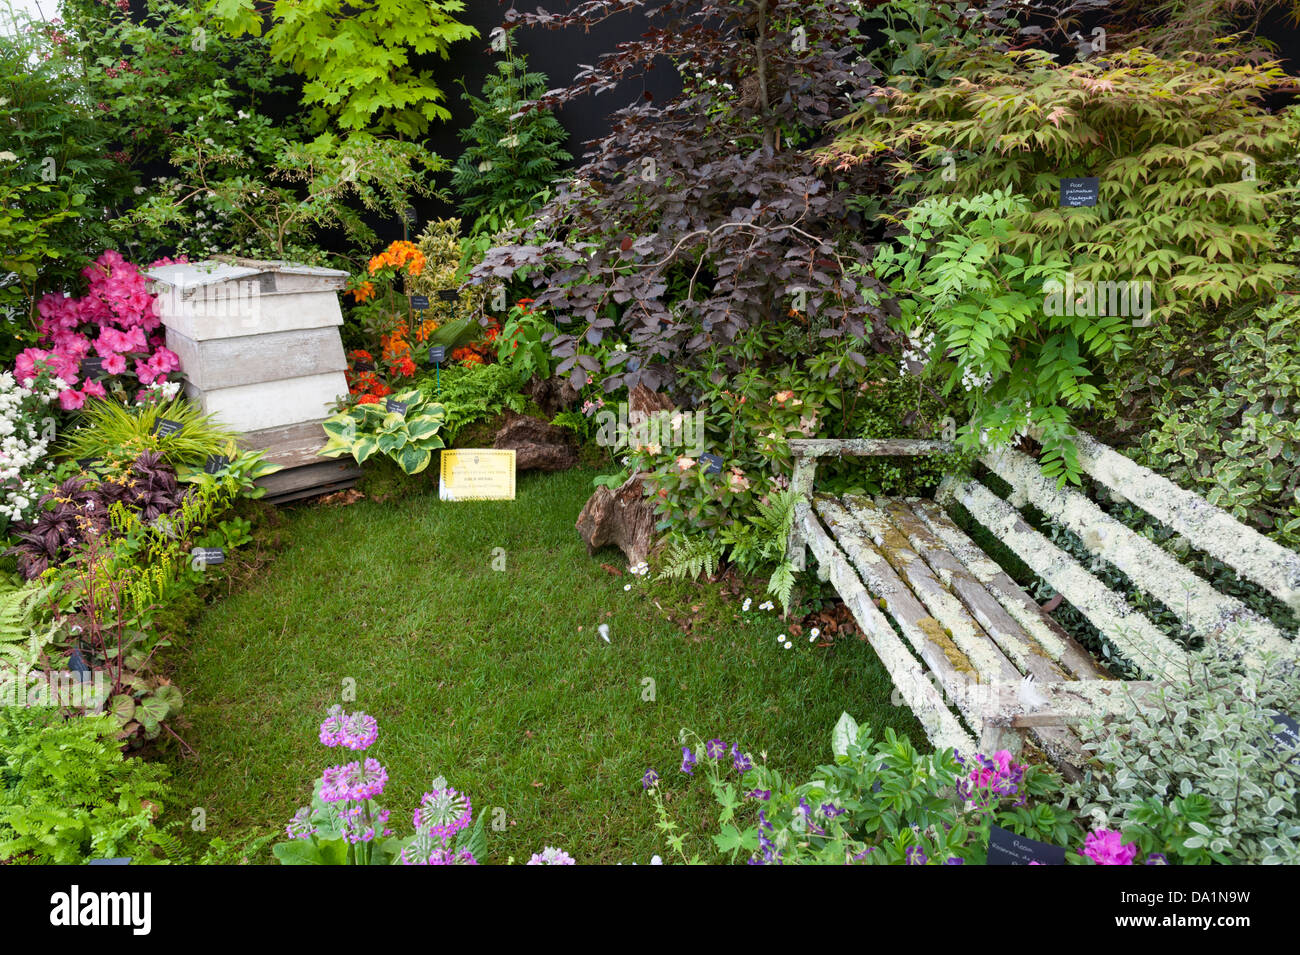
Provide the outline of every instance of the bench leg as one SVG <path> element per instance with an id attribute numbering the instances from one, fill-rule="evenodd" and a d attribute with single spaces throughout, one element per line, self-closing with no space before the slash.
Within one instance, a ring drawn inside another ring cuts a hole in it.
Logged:
<path id="1" fill-rule="evenodd" d="M 1007 750 L 1012 757 L 1018 756 L 1022 748 L 1024 731 L 1008 726 L 986 722 L 980 730 L 979 748 L 981 753 L 987 757 L 1000 750 Z"/>

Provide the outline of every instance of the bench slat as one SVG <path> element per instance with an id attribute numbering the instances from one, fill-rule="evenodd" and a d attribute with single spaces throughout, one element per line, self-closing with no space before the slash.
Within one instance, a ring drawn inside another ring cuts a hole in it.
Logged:
<path id="1" fill-rule="evenodd" d="M 1209 583 L 1186 568 L 1164 550 L 1111 517 L 1081 493 L 1063 488 L 1044 474 L 1033 459 L 1021 452 L 1006 449 L 982 456 L 981 461 L 1026 500 L 1078 536 L 1089 550 L 1124 573 L 1139 589 L 1161 601 L 1198 636 L 1211 640 L 1231 631 L 1235 642 L 1240 634 L 1250 634 L 1249 643 L 1276 652 L 1288 652 L 1290 645 L 1270 621 L 1253 611 L 1238 599 L 1220 593 Z"/>
<path id="2" fill-rule="evenodd" d="M 1064 667 L 1078 680 L 1110 680 L 1110 674 L 1095 661 L 1094 657 L 1029 596 L 1000 566 L 983 552 L 948 516 L 937 502 L 912 498 L 910 503 L 914 511 L 943 544 L 996 599 L 1015 621 L 1027 631 L 1051 658 Z"/>
<path id="3" fill-rule="evenodd" d="M 940 749 L 950 747 L 968 754 L 975 751 L 974 740 L 948 708 L 942 696 L 928 678 L 923 667 L 905 646 L 869 595 L 846 558 L 819 523 L 810 506 L 804 503 L 796 514 L 801 540 L 812 551 L 820 566 L 826 569 L 828 578 L 852 614 L 891 677 L 903 700 L 921 724 L 932 744 Z"/>
<path id="4" fill-rule="evenodd" d="M 964 699 L 966 685 L 978 678 L 977 668 L 963 651 L 944 633 L 943 628 L 897 574 L 884 557 L 868 540 L 856 519 L 834 498 L 819 496 L 816 500 L 816 509 L 839 547 L 857 570 L 870 595 L 883 602 L 885 611 L 892 617 L 917 654 L 938 678 L 946 696 L 953 700 Z M 962 714 L 972 726 L 978 727 L 981 721 L 979 712 L 962 709 Z"/>
<path id="5" fill-rule="evenodd" d="M 1184 536 L 1192 545 L 1229 565 L 1242 577 L 1259 585 L 1300 613 L 1300 556 L 1237 520 L 1222 510 L 1108 447 L 1081 431 L 1075 440 L 1080 465 L 1085 472 L 1110 490 L 1139 507 L 1171 529 Z"/>
<path id="6" fill-rule="evenodd" d="M 958 483 L 948 478 L 940 490 L 950 494 L 1018 556 L 1022 561 L 1060 593 L 1131 661 L 1145 672 L 1163 678 L 1175 678 L 1188 672 L 1186 653 L 1144 616 L 1131 608 L 1116 594 L 1103 585 L 1075 560 L 1026 523 L 1016 510 L 977 481 L 970 480 Z"/>
<path id="7" fill-rule="evenodd" d="M 885 516 L 906 536 L 908 541 L 939 578 L 940 582 L 956 596 L 984 630 L 1002 649 L 1020 672 L 1040 682 L 1068 680 L 1071 676 L 1065 672 L 970 572 L 942 543 L 904 501 L 895 499 L 888 502 L 884 508 Z"/>

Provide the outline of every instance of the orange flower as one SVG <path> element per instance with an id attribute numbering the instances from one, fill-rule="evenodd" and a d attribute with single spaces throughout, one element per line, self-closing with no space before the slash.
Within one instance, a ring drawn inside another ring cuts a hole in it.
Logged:
<path id="1" fill-rule="evenodd" d="M 404 240 L 399 240 L 394 242 L 382 253 L 372 258 L 367 266 L 371 275 L 388 266 L 399 269 L 405 266 L 409 275 L 418 276 L 422 271 L 426 263 L 425 257 L 414 243 Z"/>
<path id="2" fill-rule="evenodd" d="M 377 292 L 373 283 L 369 281 L 364 281 L 354 289 L 350 290 L 356 302 L 360 303 L 374 297 Z"/>

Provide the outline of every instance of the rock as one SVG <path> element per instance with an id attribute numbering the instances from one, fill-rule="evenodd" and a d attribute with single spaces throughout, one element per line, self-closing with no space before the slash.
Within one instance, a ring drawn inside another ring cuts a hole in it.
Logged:
<path id="1" fill-rule="evenodd" d="M 652 502 L 643 495 L 643 481 L 648 475 L 645 471 L 631 476 L 616 490 L 600 486 L 584 506 L 575 524 L 576 529 L 587 545 L 589 554 L 594 554 L 598 548 L 609 545 L 616 546 L 624 552 L 630 565 L 647 560 L 653 542 L 655 521 Z"/>
<path id="2" fill-rule="evenodd" d="M 493 444 L 494 449 L 507 449 L 516 451 L 516 471 L 528 470 L 559 471 L 577 466 L 579 459 L 573 433 L 536 418 L 507 411 L 505 425 L 497 432 Z"/>
<path id="3" fill-rule="evenodd" d="M 575 404 L 579 396 L 579 392 L 566 376 L 562 378 L 557 376 L 545 379 L 534 376 L 522 390 L 525 395 L 532 399 L 545 415 L 553 417 L 561 411 L 566 410 Z"/>

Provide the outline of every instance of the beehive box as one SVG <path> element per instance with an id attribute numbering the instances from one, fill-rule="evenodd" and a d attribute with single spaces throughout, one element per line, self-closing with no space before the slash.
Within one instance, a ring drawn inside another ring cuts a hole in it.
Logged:
<path id="1" fill-rule="evenodd" d="M 346 360 L 338 329 L 343 320 L 337 293 L 346 285 L 347 272 L 288 263 L 233 258 L 229 260 L 159 266 L 145 273 L 152 281 L 168 347 L 178 355 L 185 378 L 185 393 L 218 421 L 238 431 L 245 447 L 267 449 L 267 459 L 284 469 L 258 482 L 267 488 L 267 499 L 281 502 L 349 487 L 361 473 L 350 459 L 323 459 L 315 453 L 326 441 L 321 425 L 337 398 L 347 393 Z"/>

